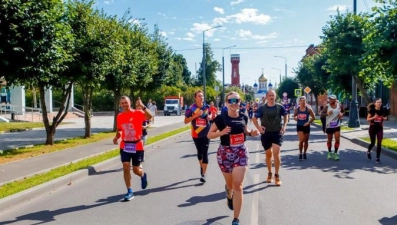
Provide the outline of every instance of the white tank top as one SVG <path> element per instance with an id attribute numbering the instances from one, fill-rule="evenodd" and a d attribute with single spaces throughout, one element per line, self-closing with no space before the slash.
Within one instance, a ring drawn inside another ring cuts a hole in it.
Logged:
<path id="1" fill-rule="evenodd" d="M 340 104 L 336 104 L 336 108 L 333 108 L 328 104 L 326 120 L 326 128 L 336 128 L 341 126 L 341 122 L 339 118 L 339 113 L 341 112 L 340 108 Z M 331 111 L 333 113 L 330 115 L 327 114 Z"/>

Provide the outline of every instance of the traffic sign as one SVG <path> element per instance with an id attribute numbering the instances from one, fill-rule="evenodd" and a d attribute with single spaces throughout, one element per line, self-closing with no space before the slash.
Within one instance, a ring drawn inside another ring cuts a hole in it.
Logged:
<path id="1" fill-rule="evenodd" d="M 294 89 L 294 93 L 296 97 L 301 96 L 301 89 Z"/>
<path id="2" fill-rule="evenodd" d="M 305 93 L 308 94 L 312 91 L 311 90 L 309 87 L 306 87 L 304 90 Z"/>
<path id="3" fill-rule="evenodd" d="M 219 87 L 217 86 L 216 85 L 214 89 L 216 90 L 214 91 L 219 91 Z"/>

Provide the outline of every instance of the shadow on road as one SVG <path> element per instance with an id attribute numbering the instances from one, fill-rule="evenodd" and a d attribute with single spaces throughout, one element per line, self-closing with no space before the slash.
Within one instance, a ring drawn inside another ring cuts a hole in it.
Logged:
<path id="1" fill-rule="evenodd" d="M 215 222 L 217 221 L 228 217 L 230 216 L 217 216 L 219 217 L 210 218 L 205 221 L 189 221 L 177 224 L 178 225 L 222 225 L 221 223 Z"/>
<path id="2" fill-rule="evenodd" d="M 197 183 L 188 185 L 178 186 L 180 184 L 195 180 L 198 180 L 198 178 L 192 178 L 190 179 L 189 179 L 171 184 L 164 186 L 151 189 L 147 189 L 135 192 L 134 193 L 135 196 L 142 196 L 146 195 L 150 193 L 167 191 L 177 189 L 191 187 L 197 186 Z M 201 182 L 200 185 L 202 185 Z"/>
<path id="3" fill-rule="evenodd" d="M 35 225 L 40 224 L 44 224 L 49 222 L 56 221 L 56 216 L 64 214 L 78 211 L 87 210 L 92 208 L 99 207 L 104 205 L 111 204 L 117 202 L 121 202 L 123 195 L 118 195 L 114 196 L 111 196 L 107 198 L 98 200 L 96 204 L 90 205 L 83 205 L 75 206 L 53 210 L 44 210 L 27 214 L 21 216 L 17 216 L 15 220 L 4 221 L 0 222 L 0 225 L 10 224 L 19 222 L 23 220 L 34 222 L 32 221 L 39 221 L 36 223 L 30 223 Z"/>
<path id="4" fill-rule="evenodd" d="M 397 215 L 394 216 L 389 218 L 387 217 L 383 217 L 383 218 L 379 220 L 380 224 L 385 225 L 393 225 L 397 224 Z"/>
<path id="5" fill-rule="evenodd" d="M 185 201 L 187 202 L 186 203 L 178 205 L 178 207 L 187 207 L 195 205 L 200 203 L 209 202 L 215 202 L 221 200 L 225 200 L 225 192 L 218 192 L 220 193 L 216 193 L 204 196 L 194 196 Z"/>

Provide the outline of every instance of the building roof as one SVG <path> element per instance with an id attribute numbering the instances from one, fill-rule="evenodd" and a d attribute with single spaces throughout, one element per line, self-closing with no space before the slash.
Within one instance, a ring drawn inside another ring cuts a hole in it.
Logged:
<path id="1" fill-rule="evenodd" d="M 262 73 L 258 80 L 260 82 L 266 82 L 267 80 L 267 79 Z"/>
<path id="2" fill-rule="evenodd" d="M 255 82 L 253 86 L 254 87 L 258 87 L 258 84 Z"/>
<path id="3" fill-rule="evenodd" d="M 269 83 L 268 86 L 271 87 L 273 86 L 272 83 Z"/>

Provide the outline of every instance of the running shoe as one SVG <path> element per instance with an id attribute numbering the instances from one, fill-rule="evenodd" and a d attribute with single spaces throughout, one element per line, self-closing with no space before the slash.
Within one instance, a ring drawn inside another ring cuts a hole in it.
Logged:
<path id="1" fill-rule="evenodd" d="M 147 174 L 145 172 L 141 178 L 141 187 L 142 189 L 146 189 L 146 188 L 148 184 L 147 178 Z"/>
<path id="2" fill-rule="evenodd" d="M 307 156 L 305 152 L 303 155 L 303 159 L 306 160 L 307 160 Z"/>
<path id="3" fill-rule="evenodd" d="M 369 151 L 367 151 L 367 158 L 369 159 L 373 158 L 371 156 L 371 152 Z"/>
<path id="4" fill-rule="evenodd" d="M 205 175 L 203 174 L 200 179 L 200 182 L 205 183 L 206 182 Z"/>
<path id="5" fill-rule="evenodd" d="M 333 157 L 333 153 L 332 152 L 328 152 L 327 160 L 328 159 L 332 159 Z"/>
<path id="6" fill-rule="evenodd" d="M 127 201 L 129 201 L 134 198 L 133 192 L 129 193 L 131 192 L 126 192 L 128 193 L 124 196 L 124 200 Z"/>
<path id="7" fill-rule="evenodd" d="M 225 184 L 226 197 L 227 199 L 227 204 L 229 209 L 231 210 L 235 209 L 233 207 L 233 195 L 232 198 L 229 199 L 228 196 L 228 190 Z"/>
<path id="8" fill-rule="evenodd" d="M 268 173 L 268 176 L 266 180 L 267 183 L 271 183 L 273 181 L 272 177 L 272 173 Z"/>
<path id="9" fill-rule="evenodd" d="M 339 157 L 338 153 L 334 153 L 333 155 L 333 159 L 336 161 L 340 160 L 339 159 Z"/>
<path id="10" fill-rule="evenodd" d="M 378 157 L 375 161 L 375 163 L 379 164 L 383 164 L 381 163 L 379 158 Z"/>
<path id="11" fill-rule="evenodd" d="M 299 154 L 299 161 L 302 161 L 302 154 Z"/>
<path id="12" fill-rule="evenodd" d="M 276 186 L 281 186 L 282 182 L 281 182 L 279 174 L 275 174 L 275 182 Z"/>
<path id="13" fill-rule="evenodd" d="M 232 220 L 232 225 L 240 225 L 239 220 L 240 219 L 234 218 L 233 222 Z"/>

